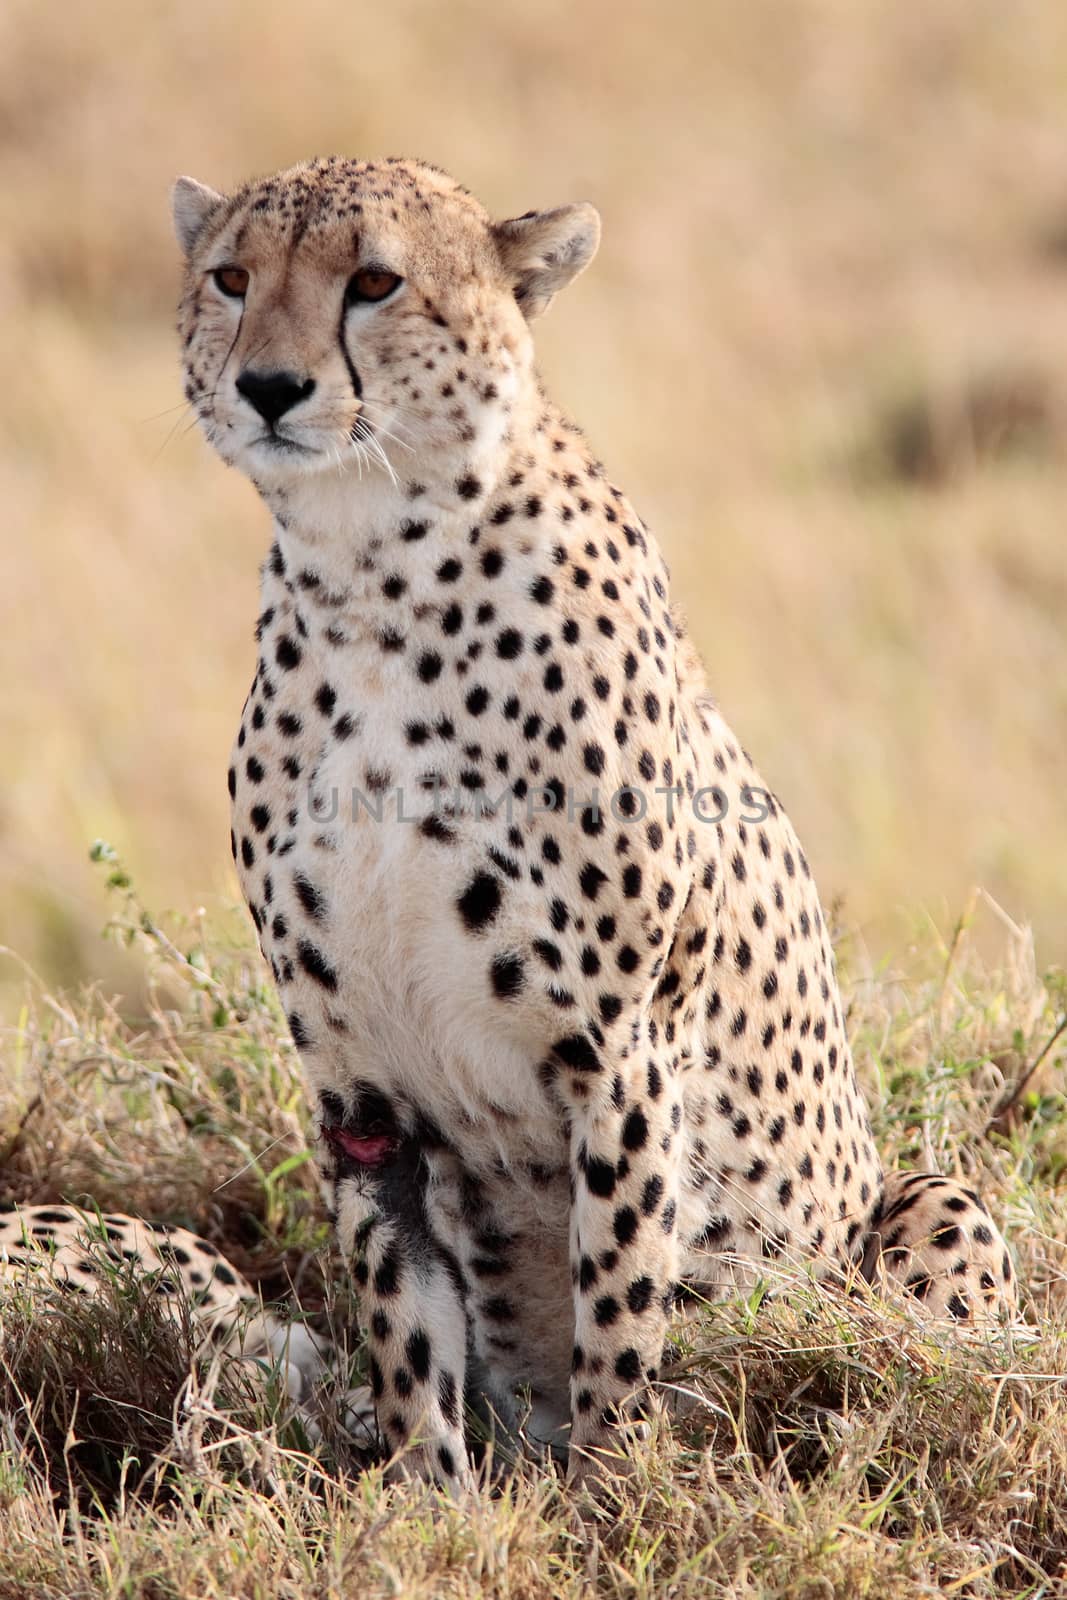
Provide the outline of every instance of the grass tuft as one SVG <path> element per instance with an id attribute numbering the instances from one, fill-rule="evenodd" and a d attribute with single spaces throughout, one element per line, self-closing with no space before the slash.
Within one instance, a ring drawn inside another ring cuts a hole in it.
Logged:
<path id="1" fill-rule="evenodd" d="M 182 1433 L 198 1410 L 197 1445 L 201 1456 L 216 1458 L 217 1468 L 233 1476 L 242 1469 L 241 1457 L 227 1442 L 228 1418 L 251 1420 L 251 1378 L 233 1361 L 206 1366 L 194 1357 L 195 1337 L 188 1317 L 176 1321 L 137 1284 L 127 1263 L 119 1267 L 99 1247 L 92 1252 L 102 1288 L 91 1299 L 60 1282 L 47 1302 L 30 1285 L 5 1294 L 0 1349 L 0 1412 L 7 1421 L 7 1443 L 14 1448 L 12 1467 L 51 1491 L 58 1510 L 71 1504 L 83 1511 L 113 1512 L 128 1499 L 146 1494 L 158 1504 L 173 1496 Z"/>

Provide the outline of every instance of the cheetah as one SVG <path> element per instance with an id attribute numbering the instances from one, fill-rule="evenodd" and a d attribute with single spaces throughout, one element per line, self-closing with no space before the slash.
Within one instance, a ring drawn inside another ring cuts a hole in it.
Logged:
<path id="1" fill-rule="evenodd" d="M 467 1421 L 490 1416 L 502 1433 L 567 1458 L 572 1481 L 595 1480 L 657 1380 L 671 1310 L 688 1293 L 718 1297 L 786 1268 L 897 1283 L 932 1317 L 978 1326 L 1010 1312 L 1016 1287 L 1004 1241 L 975 1195 L 937 1174 L 885 1179 L 854 1073 L 827 927 L 806 858 L 784 812 L 711 698 L 652 533 L 538 381 L 530 325 L 595 255 L 601 222 L 589 203 L 496 220 L 445 172 L 414 160 L 313 160 L 224 196 L 185 177 L 173 189 L 173 217 L 185 264 L 179 319 L 186 396 L 217 454 L 249 475 L 273 518 L 273 541 L 262 569 L 257 663 L 228 771 L 236 871 L 307 1075 L 323 1182 L 338 1240 L 358 1286 L 380 1432 L 403 1468 L 455 1486 L 470 1480 Z"/>
<path id="2" fill-rule="evenodd" d="M 0 1285 L 11 1295 L 28 1289 L 36 1299 L 60 1292 L 93 1297 L 101 1291 L 108 1270 L 130 1271 L 158 1296 L 163 1313 L 179 1322 L 187 1308 L 204 1345 L 278 1372 L 288 1402 L 300 1406 L 329 1372 L 331 1351 L 326 1341 L 301 1323 L 284 1323 L 265 1311 L 255 1290 L 213 1244 L 182 1228 L 116 1213 L 95 1213 L 63 1204 L 20 1204 L 0 1203 Z"/>

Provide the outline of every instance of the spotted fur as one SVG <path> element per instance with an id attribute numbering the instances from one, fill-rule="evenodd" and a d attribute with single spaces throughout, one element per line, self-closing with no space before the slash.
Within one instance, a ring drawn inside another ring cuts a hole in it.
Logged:
<path id="1" fill-rule="evenodd" d="M 890 1172 L 885 1177 L 883 1204 L 877 1227 L 870 1235 L 863 1264 L 863 1275 L 886 1290 L 902 1288 L 921 1302 L 935 1318 L 952 1321 L 956 1326 L 973 1326 L 1016 1310 L 1016 1284 L 1009 1252 L 983 1201 L 974 1191 L 934 1173 Z"/>
<path id="2" fill-rule="evenodd" d="M 792 1262 L 839 1274 L 878 1262 L 930 1312 L 973 1322 L 1009 1307 L 1015 1287 L 1001 1237 L 956 1184 L 919 1174 L 889 1196 L 853 1070 L 828 933 L 807 860 L 785 814 L 711 699 L 653 536 L 574 427 L 544 395 L 534 370 L 529 322 L 593 256 L 600 224 L 588 205 L 496 222 L 446 174 L 415 162 L 315 161 L 223 196 L 181 179 L 174 214 L 187 265 L 180 319 L 187 395 L 218 453 L 250 475 L 274 517 L 274 541 L 263 569 L 258 661 L 229 770 L 237 871 L 317 1103 L 320 1160 L 341 1242 L 361 1290 L 381 1431 L 416 1469 L 450 1480 L 466 1475 L 464 1400 L 547 1443 L 567 1449 L 579 1475 L 658 1370 L 668 1317 L 681 1285 L 719 1294 Z M 928 1268 L 958 1248 L 966 1267 L 956 1284 Z M 946 1252 L 940 1225 L 959 1200 L 968 1216 Z"/>
<path id="3" fill-rule="evenodd" d="M 62 1292 L 91 1297 L 100 1292 L 109 1270 L 128 1272 L 158 1295 L 162 1312 L 179 1321 L 188 1313 L 208 1344 L 233 1356 L 277 1368 L 291 1402 L 300 1403 L 327 1371 L 327 1345 L 301 1323 L 285 1324 L 265 1310 L 257 1292 L 213 1244 L 184 1229 L 120 1214 L 96 1214 L 65 1205 L 24 1205 L 0 1204 L 0 1287 L 29 1290 L 34 1294 Z"/>

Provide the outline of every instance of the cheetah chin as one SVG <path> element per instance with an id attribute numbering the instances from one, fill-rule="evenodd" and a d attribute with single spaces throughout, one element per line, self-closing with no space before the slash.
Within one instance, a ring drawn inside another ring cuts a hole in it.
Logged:
<path id="1" fill-rule="evenodd" d="M 244 893 L 318 1108 L 320 1167 L 340 1242 L 359 1287 L 380 1428 L 406 1469 L 461 1483 L 469 1473 L 464 1407 L 568 1452 L 577 1477 L 638 1414 L 642 1389 L 658 1375 L 667 1322 L 680 1291 L 720 1296 L 791 1266 L 884 1279 L 928 1317 L 979 1328 L 1012 1311 L 1016 1285 L 1002 1238 L 976 1197 L 937 1174 L 884 1177 L 854 1073 L 826 925 L 808 864 L 784 811 L 710 698 L 653 536 L 574 427 L 545 396 L 534 367 L 530 325 L 596 253 L 600 219 L 587 203 L 497 221 L 445 173 L 414 161 L 329 159 L 304 164 L 224 196 L 183 177 L 174 188 L 174 219 L 186 266 L 179 321 L 187 396 L 215 450 L 250 476 L 273 516 L 273 542 L 263 568 L 258 661 L 229 769 L 234 853 Z"/>

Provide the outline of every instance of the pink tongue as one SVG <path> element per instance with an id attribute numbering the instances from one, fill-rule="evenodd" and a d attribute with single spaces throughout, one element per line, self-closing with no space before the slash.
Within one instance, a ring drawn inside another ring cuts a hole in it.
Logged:
<path id="1" fill-rule="evenodd" d="M 377 1166 L 385 1160 L 391 1149 L 394 1141 L 387 1135 L 360 1137 L 337 1127 L 329 1129 L 328 1137 L 356 1162 L 368 1166 Z"/>

